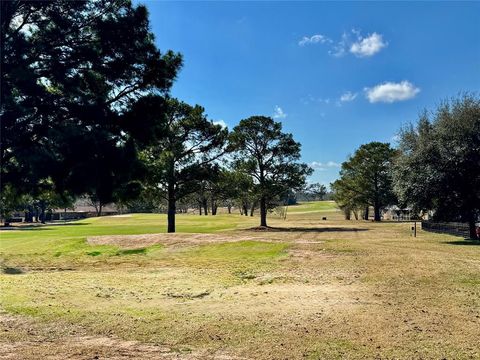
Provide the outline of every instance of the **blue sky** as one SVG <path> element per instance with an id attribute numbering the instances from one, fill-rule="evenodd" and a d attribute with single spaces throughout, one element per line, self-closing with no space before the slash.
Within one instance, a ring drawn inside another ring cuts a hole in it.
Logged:
<path id="1" fill-rule="evenodd" d="M 391 142 L 402 125 L 416 120 L 423 108 L 432 108 L 441 100 L 464 91 L 480 91 L 480 3 L 476 2 L 376 2 L 356 3 L 342 2 L 178 2 L 141 1 L 149 8 L 152 28 L 160 50 L 172 49 L 184 54 L 184 66 L 172 90 L 173 95 L 189 103 L 202 105 L 211 119 L 224 122 L 231 130 L 241 119 L 254 115 L 275 116 L 302 146 L 302 159 L 317 169 L 310 180 L 329 184 L 338 176 L 339 166 L 361 144 L 372 141 Z"/>

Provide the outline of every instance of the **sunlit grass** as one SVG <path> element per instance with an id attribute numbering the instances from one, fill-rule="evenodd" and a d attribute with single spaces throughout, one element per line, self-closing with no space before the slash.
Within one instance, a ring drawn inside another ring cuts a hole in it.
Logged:
<path id="1" fill-rule="evenodd" d="M 18 342 L 30 349 L 33 356 L 16 356 L 25 359 L 47 358 L 65 339 L 66 328 L 93 336 L 117 338 L 167 346 L 181 358 L 184 353 L 203 351 L 198 357 L 214 355 L 219 348 L 231 355 L 259 359 L 284 358 L 294 359 L 393 358 L 478 358 L 480 351 L 477 341 L 480 300 L 480 248 L 453 236 L 419 231 L 416 238 L 412 237 L 409 223 L 375 223 L 363 221 L 344 221 L 332 202 L 315 202 L 288 207 L 286 220 L 271 213 L 269 223 L 275 228 L 271 231 L 257 231 L 250 229 L 258 225 L 258 217 L 222 214 L 216 216 L 178 215 L 177 222 L 179 232 L 208 234 L 206 236 L 184 235 L 172 242 L 160 241 L 148 246 L 89 245 L 85 240 L 90 236 L 165 233 L 165 215 L 137 214 L 127 217 L 108 217 L 85 219 L 71 224 L 1 232 L 0 310 L 21 320 L 7 331 L 3 331 L 0 345 Z M 32 329 L 46 337 L 52 336 L 52 345 L 39 352 L 31 340 Z M 82 344 L 79 338 L 72 338 L 76 345 L 91 350 L 91 344 Z M 104 358 L 115 357 L 115 348 L 107 348 Z"/>

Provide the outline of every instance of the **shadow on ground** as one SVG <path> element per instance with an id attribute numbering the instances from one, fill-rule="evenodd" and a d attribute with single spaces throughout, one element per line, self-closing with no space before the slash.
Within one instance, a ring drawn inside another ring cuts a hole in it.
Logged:
<path id="1" fill-rule="evenodd" d="M 247 230 L 259 231 L 274 232 L 314 232 L 318 233 L 333 232 L 350 232 L 367 231 L 370 229 L 364 228 L 342 227 L 324 227 L 320 228 L 314 227 L 256 227 Z"/>
<path id="2" fill-rule="evenodd" d="M 52 227 L 61 226 L 71 226 L 90 225 L 90 223 L 76 223 L 68 222 L 66 223 L 55 223 L 37 224 L 33 224 L 23 225 L 4 227 L 0 227 L 0 231 L 15 231 L 36 230 L 48 230 Z"/>
<path id="3" fill-rule="evenodd" d="M 450 241 L 444 243 L 451 245 L 472 246 L 480 246 L 480 242 L 479 240 L 463 239 L 464 240 Z"/>
<path id="4" fill-rule="evenodd" d="M 25 272 L 22 269 L 13 267 L 6 267 L 4 268 L 3 269 L 3 273 L 9 275 L 15 275 L 22 274 Z"/>

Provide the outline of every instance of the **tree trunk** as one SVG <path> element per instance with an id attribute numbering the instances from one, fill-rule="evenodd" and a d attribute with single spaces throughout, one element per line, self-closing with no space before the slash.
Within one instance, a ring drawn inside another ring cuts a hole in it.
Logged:
<path id="1" fill-rule="evenodd" d="M 170 233 L 175 233 L 176 229 L 175 228 L 176 203 L 176 199 L 175 194 L 174 185 L 175 184 L 172 183 L 168 184 L 168 200 L 167 221 L 167 225 L 168 223 L 167 232 Z"/>
<path id="2" fill-rule="evenodd" d="M 212 215 L 216 215 L 217 213 L 217 206 L 216 201 L 213 197 L 211 200 L 211 213 Z"/>
<path id="3" fill-rule="evenodd" d="M 246 204 L 244 204 L 243 207 L 243 215 L 248 216 L 248 208 Z"/>
<path id="4" fill-rule="evenodd" d="M 468 223 L 469 225 L 469 229 L 470 239 L 477 240 L 479 239 L 477 235 L 475 223 L 475 221 L 472 217 L 472 219 L 470 219 Z"/>
<path id="5" fill-rule="evenodd" d="M 356 220 L 358 220 L 358 212 L 359 211 L 355 210 L 353 212 L 355 219 Z"/>
<path id="6" fill-rule="evenodd" d="M 202 202 L 203 203 L 204 215 L 207 216 L 208 214 L 208 204 L 207 199 L 203 199 Z"/>
<path id="7" fill-rule="evenodd" d="M 253 217 L 254 215 L 255 205 L 252 205 L 250 211 L 250 216 Z"/>
<path id="8" fill-rule="evenodd" d="M 380 210 L 380 206 L 377 202 L 374 206 L 374 221 L 381 221 Z"/>
<path id="9" fill-rule="evenodd" d="M 344 208 L 344 212 L 345 220 L 350 220 L 351 218 L 351 212 L 350 208 Z"/>
<path id="10" fill-rule="evenodd" d="M 199 215 L 202 215 L 202 205 L 203 204 L 199 203 Z"/>
<path id="11" fill-rule="evenodd" d="M 100 203 L 98 207 L 97 217 L 98 215 L 98 217 L 102 216 L 102 211 L 103 205 Z"/>
<path id="12" fill-rule="evenodd" d="M 379 194 L 379 183 L 378 178 L 379 176 L 377 172 L 375 172 L 374 177 L 374 186 L 375 190 L 374 197 L 374 221 L 377 222 L 381 221 L 380 213 Z"/>
<path id="13" fill-rule="evenodd" d="M 369 206 L 367 206 L 364 211 L 364 220 L 367 220 L 368 222 L 369 216 Z"/>
<path id="14" fill-rule="evenodd" d="M 25 222 L 31 223 L 32 221 L 33 223 L 33 213 L 31 209 L 29 208 L 25 213 Z"/>
<path id="15" fill-rule="evenodd" d="M 227 205 L 228 213 L 229 214 L 231 214 L 232 206 L 231 205 Z"/>
<path id="16" fill-rule="evenodd" d="M 40 205 L 41 209 L 40 220 L 42 224 L 45 224 L 45 211 L 46 205 L 44 201 L 42 201 Z"/>
<path id="17" fill-rule="evenodd" d="M 260 226 L 265 227 L 267 227 L 267 210 L 266 199 L 265 197 L 261 197 L 260 202 Z"/>

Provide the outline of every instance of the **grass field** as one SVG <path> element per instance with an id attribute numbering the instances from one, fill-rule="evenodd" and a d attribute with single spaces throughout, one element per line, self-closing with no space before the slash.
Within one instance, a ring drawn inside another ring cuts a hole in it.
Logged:
<path id="1" fill-rule="evenodd" d="M 375 223 L 360 221 L 344 221 L 332 202 L 313 202 L 289 207 L 286 221 L 273 214 L 269 219 L 271 231 L 254 230 L 259 218 L 224 214 L 216 216 L 178 215 L 178 235 L 164 235 L 166 219 L 164 215 L 144 214 L 86 219 L 77 222 L 1 232 L 0 249 L 2 264 L 0 281 L 0 359 L 356 359 L 360 358 L 397 359 L 480 359 L 480 247 L 457 237 L 419 231 L 417 238 L 411 237 L 409 223 Z"/>

